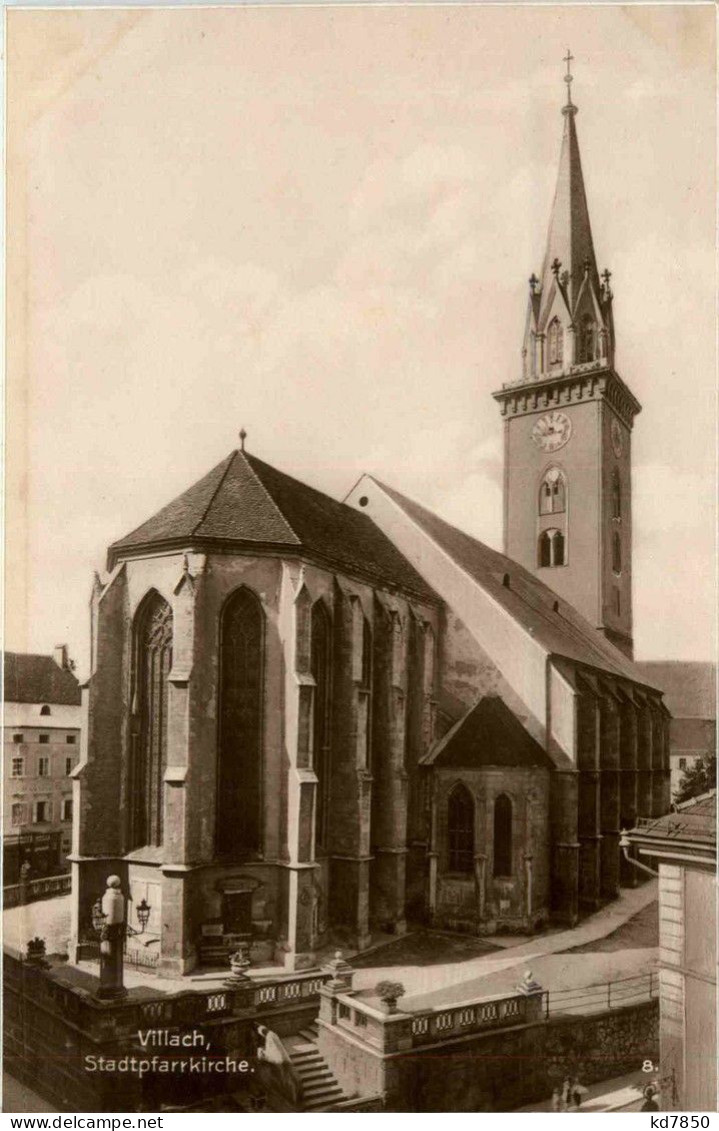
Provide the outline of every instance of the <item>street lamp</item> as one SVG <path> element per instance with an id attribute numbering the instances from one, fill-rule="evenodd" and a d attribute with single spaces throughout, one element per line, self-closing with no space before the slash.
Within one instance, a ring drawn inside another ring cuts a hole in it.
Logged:
<path id="1" fill-rule="evenodd" d="M 144 897 L 136 907 L 136 913 L 141 929 L 139 933 L 143 934 L 147 926 L 151 912 L 151 907 Z"/>
<path id="2" fill-rule="evenodd" d="M 106 916 L 102 909 L 102 895 L 93 903 L 91 913 L 93 930 L 100 935 L 105 924 Z"/>

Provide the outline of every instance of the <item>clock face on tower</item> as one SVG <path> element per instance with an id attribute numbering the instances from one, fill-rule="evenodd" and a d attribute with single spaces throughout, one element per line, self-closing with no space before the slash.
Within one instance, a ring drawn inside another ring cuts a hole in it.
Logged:
<path id="1" fill-rule="evenodd" d="M 534 442 L 541 450 L 548 452 L 555 452 L 564 446 L 569 440 L 571 436 L 572 426 L 570 418 L 562 412 L 552 411 L 539 418 L 533 427 L 531 435 Z"/>

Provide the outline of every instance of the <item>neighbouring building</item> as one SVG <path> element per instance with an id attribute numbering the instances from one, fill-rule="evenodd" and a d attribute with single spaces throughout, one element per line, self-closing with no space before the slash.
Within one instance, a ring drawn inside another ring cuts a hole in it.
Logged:
<path id="1" fill-rule="evenodd" d="M 616 370 L 610 277 L 596 266 L 571 99 L 566 103 L 559 173 L 542 278 L 530 281 L 528 327 L 517 376 L 496 392 L 505 427 L 505 551 L 499 554 L 370 476 L 363 476 L 342 504 L 284 474 L 241 447 L 167 507 L 109 548 L 106 576 L 94 584 L 86 752 L 77 771 L 73 857 L 74 943 L 90 932 L 91 910 L 109 872 L 116 872 L 133 900 L 151 905 L 148 943 L 160 952 L 159 970 L 183 973 L 248 939 L 253 959 L 306 968 L 331 938 L 366 948 L 374 930 L 403 932 L 409 919 L 480 933 L 537 929 L 551 919 L 571 925 L 637 879 L 619 851 L 620 829 L 665 812 L 669 803 L 669 716 L 660 692 L 632 663 L 630 442 L 638 404 Z"/>
<path id="2" fill-rule="evenodd" d="M 716 885 L 716 790 L 678 805 L 675 811 L 654 820 L 644 820 L 629 835 L 640 854 L 654 858 L 659 864 L 661 1097 L 663 1109 L 686 1111 L 717 1111 L 716 1037 L 717 1006 Z"/>
<path id="3" fill-rule="evenodd" d="M 4 883 L 17 883 L 22 864 L 29 863 L 31 879 L 66 870 L 66 857 L 70 850 L 73 809 L 71 773 L 79 761 L 81 724 L 81 691 L 68 659 L 66 645 L 60 645 L 51 656 L 8 652 L 4 656 L 4 776 L 3 819 Z"/>
<path id="4" fill-rule="evenodd" d="M 670 733 L 671 794 L 675 795 L 685 770 L 690 769 L 701 757 L 716 757 L 717 716 L 716 709 L 717 685 L 717 666 L 711 662 L 687 661 L 641 662 L 638 667 L 648 682 L 664 691 L 664 701 L 671 714 Z"/>

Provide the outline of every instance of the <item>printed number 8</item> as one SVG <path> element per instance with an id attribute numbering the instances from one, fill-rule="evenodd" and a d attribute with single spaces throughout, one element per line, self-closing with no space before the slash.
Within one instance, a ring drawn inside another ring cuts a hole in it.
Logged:
<path id="1" fill-rule="evenodd" d="M 655 1067 L 651 1060 L 648 1059 L 643 1061 L 642 1068 L 642 1072 L 646 1073 L 650 1073 L 654 1071 Z"/>

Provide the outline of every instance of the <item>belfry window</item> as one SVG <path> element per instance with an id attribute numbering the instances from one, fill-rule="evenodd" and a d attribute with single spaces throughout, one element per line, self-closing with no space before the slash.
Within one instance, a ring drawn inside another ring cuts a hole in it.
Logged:
<path id="1" fill-rule="evenodd" d="M 549 567 L 566 565 L 565 548 L 565 539 L 563 533 L 557 529 L 551 529 L 543 531 L 539 538 L 538 555 L 538 563 L 540 567 Z"/>
<path id="2" fill-rule="evenodd" d="M 621 573 L 622 565 L 621 540 L 619 533 L 615 531 L 612 538 L 612 566 L 613 572 L 617 574 Z"/>
<path id="3" fill-rule="evenodd" d="M 550 365 L 561 365 L 563 361 L 563 330 L 561 322 L 555 317 L 549 324 L 547 335 L 548 345 L 548 359 Z"/>
<path id="4" fill-rule="evenodd" d="M 262 763 L 264 642 L 265 616 L 259 600 L 253 592 L 243 586 L 230 597 L 223 610 L 220 629 L 220 680 L 216 842 L 219 855 L 236 858 L 259 852 L 262 846 L 261 801 Z"/>
<path id="5" fill-rule="evenodd" d="M 592 361 L 596 358 L 597 335 L 596 324 L 591 315 L 587 314 L 582 319 L 580 331 L 579 350 L 579 359 L 580 363 Z"/>
<path id="6" fill-rule="evenodd" d="M 563 513 L 566 509 L 566 479 L 563 473 L 557 468 L 553 467 L 546 472 L 541 483 L 539 493 L 539 511 L 540 515 L 556 513 Z"/>
<path id="7" fill-rule="evenodd" d="M 508 877 L 512 875 L 512 802 L 506 794 L 501 794 L 496 798 L 494 809 L 493 872 L 495 876 Z"/>
<path id="8" fill-rule="evenodd" d="M 313 713 L 313 735 L 312 739 L 313 767 L 318 780 L 316 803 L 316 844 L 320 847 L 326 846 L 330 777 L 330 750 L 331 730 L 330 725 L 331 681 L 331 628 L 329 612 L 320 599 L 313 605 L 311 617 L 311 640 L 310 669 L 315 681 Z"/>
<path id="9" fill-rule="evenodd" d="M 612 517 L 620 520 L 622 511 L 621 488 L 620 478 L 618 469 L 615 467 L 612 474 L 612 485 L 611 489 L 612 507 Z"/>
<path id="10" fill-rule="evenodd" d="M 164 774 L 167 764 L 168 680 L 172 659 L 173 616 L 170 606 L 156 591 L 145 599 L 138 613 L 135 630 L 135 699 L 137 706 L 138 724 L 134 742 L 131 795 L 133 799 L 132 826 L 132 847 L 163 844 Z"/>
<path id="11" fill-rule="evenodd" d="M 472 873 L 474 861 L 474 803 L 471 795 L 464 785 L 458 783 L 449 795 L 447 812 L 448 828 L 448 866 L 450 872 Z"/>

